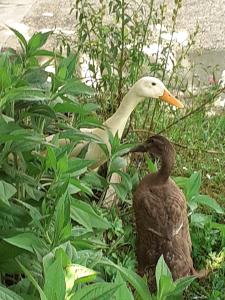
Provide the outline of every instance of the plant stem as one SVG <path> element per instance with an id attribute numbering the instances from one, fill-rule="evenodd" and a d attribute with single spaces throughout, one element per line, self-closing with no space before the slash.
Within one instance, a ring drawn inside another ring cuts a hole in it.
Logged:
<path id="1" fill-rule="evenodd" d="M 122 22 L 121 27 L 121 52 L 119 65 L 118 72 L 119 77 L 118 88 L 117 105 L 119 105 L 122 97 L 122 93 L 123 75 L 124 55 L 125 36 L 125 1 L 123 0 L 121 2 L 121 22 Z"/>

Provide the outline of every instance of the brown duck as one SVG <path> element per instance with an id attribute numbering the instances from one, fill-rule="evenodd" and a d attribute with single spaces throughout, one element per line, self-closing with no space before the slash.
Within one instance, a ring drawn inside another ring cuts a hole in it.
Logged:
<path id="1" fill-rule="evenodd" d="M 135 217 L 137 234 L 136 249 L 138 267 L 138 271 L 141 276 L 147 275 L 151 291 L 155 290 L 155 268 L 159 257 L 163 254 L 165 260 L 171 271 L 174 280 L 189 275 L 194 275 L 201 277 L 206 275 L 204 270 L 201 274 L 196 272 L 193 266 L 193 262 L 191 256 L 192 247 L 189 230 L 186 201 L 182 192 L 177 186 L 173 180 L 169 177 L 175 162 L 175 150 L 171 143 L 166 138 L 159 135 L 155 135 L 145 142 L 134 148 L 131 152 L 148 152 L 154 156 L 160 157 L 161 163 L 161 167 L 158 172 L 149 174 L 144 177 L 139 184 L 134 194 L 134 200 L 133 204 Z"/>

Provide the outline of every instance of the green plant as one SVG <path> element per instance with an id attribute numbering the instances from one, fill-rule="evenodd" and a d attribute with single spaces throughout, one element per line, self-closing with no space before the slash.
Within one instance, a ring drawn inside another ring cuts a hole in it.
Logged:
<path id="1" fill-rule="evenodd" d="M 30 299 L 89 299 L 93 297 L 104 299 L 117 293 L 116 300 L 122 292 L 132 297 L 127 281 L 132 284 L 142 299 L 151 298 L 146 284 L 136 273 L 132 273 L 122 266 L 118 266 L 105 257 L 108 247 L 103 234 L 114 225 L 107 219 L 106 211 L 92 201 L 94 187 L 103 191 L 108 187 L 107 180 L 87 168 L 94 162 L 78 157 L 70 159 L 69 154 L 74 145 L 83 141 L 94 141 L 101 144 L 101 140 L 89 134 L 81 133 L 79 127 L 100 124 L 91 113 L 96 106 L 90 102 L 94 91 L 78 80 L 74 74 L 76 56 L 72 55 L 65 57 L 40 50 L 46 40 L 46 34 L 37 33 L 27 43 L 19 33 L 14 30 L 22 44 L 21 53 L 11 55 L 11 50 L 1 54 L 0 63 L 3 67 L 2 72 L 0 130 L 1 139 L 0 180 L 0 200 L 1 210 L 0 233 L 1 255 L 0 264 L 2 288 L 1 293 L 15 299 L 25 298 Z M 47 53 L 55 61 L 56 73 L 51 75 L 51 82 L 47 81 L 48 75 L 43 66 L 39 65 L 37 57 Z M 118 138 L 111 139 L 112 153 L 110 173 L 119 161 L 119 156 L 129 147 L 120 145 Z M 58 148 L 56 143 L 61 136 L 71 140 L 71 144 Z M 51 145 L 45 141 L 44 135 L 50 132 L 58 132 Z M 111 283 L 104 281 L 104 265 L 113 270 L 109 279 Z M 86 287 L 87 282 L 94 283 Z"/>
<path id="2" fill-rule="evenodd" d="M 212 300 L 224 298 L 224 196 L 224 175 L 221 156 L 224 151 L 223 133 L 224 117 L 206 119 L 204 115 L 205 104 L 210 103 L 221 91 L 217 85 L 201 91 L 195 96 L 188 92 L 191 109 L 178 118 L 178 112 L 165 112 L 164 106 L 147 105 L 139 108 L 133 117 L 128 128 L 127 144 L 121 144 L 117 136 L 113 138 L 109 131 L 109 139 L 112 149 L 110 154 L 99 138 L 79 131 L 85 127 L 102 127 L 101 121 L 115 110 L 128 86 L 147 70 L 165 81 L 169 87 L 186 91 L 187 85 L 186 76 L 181 75 L 183 69 L 181 62 L 193 44 L 196 32 L 174 63 L 172 73 L 167 73 L 165 67 L 169 58 L 169 51 L 174 49 L 173 39 L 163 44 L 162 34 L 165 28 L 174 34 L 176 27 L 176 17 L 182 3 L 176 0 L 171 29 L 164 26 L 166 6 L 161 4 L 159 12 L 152 1 L 148 4 L 147 17 L 143 17 L 141 10 L 130 15 L 125 1 L 101 1 L 99 6 L 93 8 L 88 1 L 76 1 L 77 15 L 79 19 L 77 51 L 74 55 L 71 50 L 75 45 L 68 45 L 67 57 L 42 49 L 50 33 L 37 33 L 27 42 L 19 32 L 13 30 L 21 44 L 20 52 L 10 49 L 0 54 L 0 244 L 0 298 L 18 299 L 173 299 L 181 297 L 182 291 L 194 278 L 188 278 L 173 282 L 169 271 L 161 257 L 157 267 L 158 295 L 150 295 L 146 281 L 135 273 L 135 238 L 133 225 L 131 191 L 137 182 L 142 171 L 133 167 L 125 174 L 122 170 L 125 162 L 121 155 L 128 151 L 138 132 L 131 129 L 144 127 L 140 134 L 141 139 L 153 129 L 157 131 L 167 131 L 171 138 L 179 144 L 178 165 L 176 169 L 177 181 L 183 188 L 188 200 L 191 216 L 191 231 L 195 265 L 197 269 L 206 265 L 216 266 L 214 273 L 202 283 L 195 281 L 185 293 L 188 299 L 194 299 L 200 295 Z M 83 159 L 86 148 L 75 158 L 69 158 L 74 146 L 84 141 L 99 143 L 107 157 L 108 163 L 106 178 L 89 169 L 93 162 Z M 90 57 L 89 68 L 96 78 L 100 67 L 101 79 L 97 81 L 95 91 L 80 81 L 77 71 L 80 57 L 84 52 Z M 112 185 L 120 200 L 118 205 L 109 210 L 101 207 L 103 196 L 109 185 L 109 178 L 116 171 L 122 178 L 122 183 Z M 157 53 L 153 61 L 143 54 L 143 46 L 152 44 L 154 29 L 158 23 L 160 30 L 156 43 L 162 46 L 162 53 Z M 109 11 L 118 26 L 103 22 Z M 57 134 L 51 143 L 46 143 L 45 136 L 53 133 Z M 66 138 L 71 142 L 59 148 L 59 138 Z M 42 66 L 39 62 L 39 56 L 46 56 L 50 59 Z M 48 72 L 45 68 L 51 64 L 55 67 L 55 74 Z M 148 168 L 154 172 L 155 166 L 148 160 Z M 212 181 L 206 181 L 207 171 L 212 175 Z M 200 173 L 193 173 L 194 169 L 203 171 L 202 183 Z M 206 148 L 217 149 L 213 156 Z M 181 170 L 185 163 L 188 171 Z M 200 194 L 200 183 L 204 195 Z M 95 117 L 100 111 L 101 117 Z"/>
<path id="3" fill-rule="evenodd" d="M 174 282 L 170 271 L 165 262 L 163 256 L 161 256 L 158 261 L 156 268 L 156 276 L 157 294 L 155 299 L 159 300 L 174 299 L 182 299 L 182 294 L 186 287 L 190 285 L 191 283 L 195 278 L 196 277 L 191 276 L 179 279 Z"/>

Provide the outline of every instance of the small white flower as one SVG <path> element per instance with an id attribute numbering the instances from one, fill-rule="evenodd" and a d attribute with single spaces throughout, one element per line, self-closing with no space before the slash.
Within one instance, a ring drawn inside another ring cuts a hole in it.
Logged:
<path id="1" fill-rule="evenodd" d="M 210 174 L 208 174 L 207 172 L 206 176 L 210 181 L 211 178 Z"/>
<path id="2" fill-rule="evenodd" d="M 182 169 L 186 171 L 188 170 L 187 167 L 184 166 Z"/>

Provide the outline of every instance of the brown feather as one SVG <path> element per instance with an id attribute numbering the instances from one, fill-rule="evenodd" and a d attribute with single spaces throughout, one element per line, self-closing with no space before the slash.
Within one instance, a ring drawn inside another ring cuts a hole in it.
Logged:
<path id="1" fill-rule="evenodd" d="M 144 149 L 153 154 L 161 159 L 161 169 L 156 173 L 145 176 L 139 184 L 134 194 L 134 200 L 133 205 L 135 216 L 137 234 L 136 249 L 138 268 L 138 272 L 142 275 L 147 274 L 151 290 L 155 290 L 155 281 L 154 277 L 155 269 L 159 257 L 163 254 L 165 260 L 171 271 L 174 280 L 194 273 L 193 262 L 191 256 L 191 248 L 192 248 L 189 230 L 186 201 L 182 192 L 175 183 L 169 176 L 175 161 L 175 150 L 167 139 L 161 136 L 154 136 L 146 142 L 144 147 L 139 147 L 139 149 Z"/>

